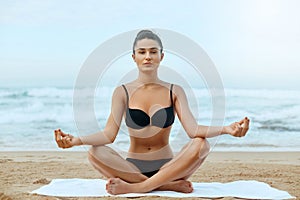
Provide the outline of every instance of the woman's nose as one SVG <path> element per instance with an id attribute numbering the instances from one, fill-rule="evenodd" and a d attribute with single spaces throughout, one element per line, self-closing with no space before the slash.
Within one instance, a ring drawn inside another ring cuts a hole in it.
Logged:
<path id="1" fill-rule="evenodd" d="M 151 59 L 150 52 L 146 52 L 145 58 L 147 59 Z"/>

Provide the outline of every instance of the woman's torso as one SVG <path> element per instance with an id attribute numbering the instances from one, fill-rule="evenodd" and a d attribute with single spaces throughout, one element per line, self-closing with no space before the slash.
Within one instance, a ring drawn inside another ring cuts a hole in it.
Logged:
<path id="1" fill-rule="evenodd" d="M 172 158 L 173 154 L 169 144 L 169 138 L 172 125 L 175 117 L 174 100 L 174 95 L 171 91 L 172 87 L 170 84 L 163 82 L 156 84 L 149 84 L 141 86 L 133 82 L 125 85 L 124 89 L 128 96 L 126 96 L 126 110 L 124 115 L 126 123 L 128 127 L 130 138 L 130 148 L 127 157 L 144 160 L 154 160 L 159 159 Z"/>

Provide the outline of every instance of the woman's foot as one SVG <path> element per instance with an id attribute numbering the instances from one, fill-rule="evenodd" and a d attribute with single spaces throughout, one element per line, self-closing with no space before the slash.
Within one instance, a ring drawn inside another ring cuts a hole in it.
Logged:
<path id="1" fill-rule="evenodd" d="M 138 192 L 139 193 L 148 192 L 142 190 L 137 187 L 137 184 L 131 184 L 126 182 L 119 178 L 110 178 L 107 183 L 106 185 L 106 189 L 108 193 L 115 195 L 119 194 L 132 193 Z M 174 181 L 170 183 L 163 185 L 156 190 L 173 191 L 185 193 L 191 193 L 193 190 L 192 184 L 190 181 L 182 180 L 177 180 L 179 181 Z"/>
<path id="2" fill-rule="evenodd" d="M 157 190 L 164 191 L 172 191 L 186 193 L 191 193 L 193 190 L 192 183 L 190 181 L 182 180 L 177 180 L 179 181 L 174 181 L 170 183 L 164 185 L 158 188 Z"/>
<path id="3" fill-rule="evenodd" d="M 134 188 L 133 184 L 128 183 L 119 178 L 110 178 L 107 183 L 106 185 L 106 189 L 108 193 L 115 195 L 120 194 L 130 193 L 139 192 L 143 192 L 141 191 L 136 191 L 136 188 Z"/>

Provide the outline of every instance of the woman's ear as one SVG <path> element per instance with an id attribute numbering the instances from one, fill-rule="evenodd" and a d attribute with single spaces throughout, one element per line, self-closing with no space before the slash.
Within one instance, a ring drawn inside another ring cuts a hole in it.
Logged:
<path id="1" fill-rule="evenodd" d="M 136 62 L 135 59 L 135 54 L 132 54 L 132 59 L 133 57 L 134 62 Z"/>
<path id="2" fill-rule="evenodd" d="M 164 53 L 162 51 L 161 56 L 160 62 L 161 61 L 162 61 L 164 57 Z"/>

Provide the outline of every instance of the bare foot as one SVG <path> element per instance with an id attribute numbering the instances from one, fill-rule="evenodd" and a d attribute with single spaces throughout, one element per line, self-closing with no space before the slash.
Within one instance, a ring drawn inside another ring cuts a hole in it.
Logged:
<path id="1" fill-rule="evenodd" d="M 138 187 L 134 186 L 137 184 L 134 184 L 128 183 L 119 178 L 112 178 L 110 179 L 109 179 L 106 185 L 106 189 L 108 193 L 115 195 L 119 194 L 132 193 L 137 192 L 142 193 L 147 191 L 145 191 L 139 190 Z M 190 181 L 182 180 L 177 180 L 179 181 L 174 181 L 170 183 L 166 184 L 162 186 L 155 190 L 166 191 L 173 191 L 185 193 L 191 193 L 193 190 L 192 184 Z"/>
<path id="2" fill-rule="evenodd" d="M 173 191 L 185 193 L 191 193 L 193 190 L 192 183 L 190 181 L 182 180 L 177 180 L 179 181 L 174 181 L 170 183 L 164 185 L 158 188 L 157 190 L 164 191 Z"/>
<path id="3" fill-rule="evenodd" d="M 106 186 L 106 188 L 107 192 L 114 195 L 121 194 L 136 192 L 138 192 L 134 190 L 134 184 L 131 184 L 124 181 L 119 178 L 110 178 L 107 183 Z"/>

